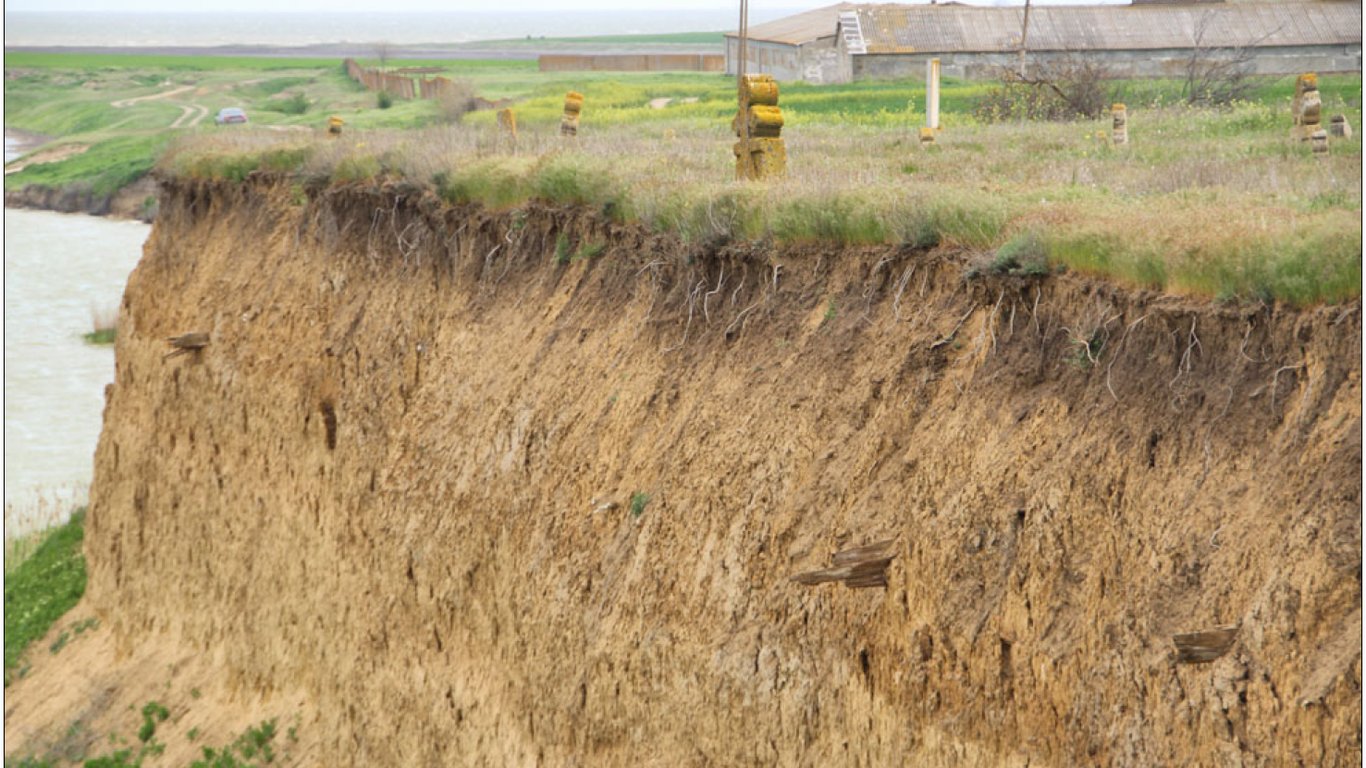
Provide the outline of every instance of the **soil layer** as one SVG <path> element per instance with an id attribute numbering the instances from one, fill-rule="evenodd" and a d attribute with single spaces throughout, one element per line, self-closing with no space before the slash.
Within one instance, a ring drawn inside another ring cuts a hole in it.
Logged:
<path id="1" fill-rule="evenodd" d="M 1361 303 L 1308 310 L 1225 306 L 1119 289 L 1078 276 L 994 277 L 954 251 L 679 242 L 586 210 L 532 206 L 505 212 L 449 206 L 409 185 L 302 188 L 262 175 L 241 185 L 169 182 L 144 258 L 127 285 L 85 536 L 91 579 L 82 608 L 102 622 L 81 663 L 118 704 L 147 648 L 164 647 L 168 662 L 195 653 L 223 692 L 216 707 L 297 709 L 310 765 L 1358 765 L 1361 759 Z M 75 671 L 51 656 L 7 692 L 6 748 L 36 749 L 68 722 L 31 713 Z M 892 538 L 887 588 L 807 587 L 789 577 L 828 565 L 835 550 Z M 1210 664 L 1177 664 L 1173 634 L 1237 624 L 1232 648 Z M 206 331 L 208 346 L 167 359 L 167 337 Z"/>
<path id="2" fill-rule="evenodd" d="M 74 184 L 61 187 L 54 187 L 32 184 L 5 191 L 5 207 L 26 208 L 140 220 L 149 223 L 154 220 L 157 212 L 155 183 L 149 178 L 144 178 L 112 193 L 96 193 L 86 185 Z"/>

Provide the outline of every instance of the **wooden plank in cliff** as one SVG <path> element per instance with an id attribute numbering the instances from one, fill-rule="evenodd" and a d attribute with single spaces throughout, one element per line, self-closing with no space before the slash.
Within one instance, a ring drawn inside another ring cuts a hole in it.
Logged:
<path id="1" fill-rule="evenodd" d="M 168 338 L 168 342 L 173 350 L 162 357 L 166 359 L 191 352 L 196 352 L 207 346 L 210 341 L 210 334 L 206 332 L 192 332 Z"/>
<path id="2" fill-rule="evenodd" d="M 1214 661 L 1225 654 L 1233 644 L 1240 625 L 1230 625 L 1208 630 L 1173 635 L 1173 640 L 1177 650 L 1177 662 L 1182 663 L 1206 663 Z"/>
<path id="3" fill-rule="evenodd" d="M 895 540 L 888 539 L 874 543 L 837 552 L 831 557 L 832 567 L 800 573 L 791 577 L 792 581 L 807 586 L 836 581 L 840 581 L 850 588 L 886 587 L 886 571 L 895 554 L 887 554 Z"/>

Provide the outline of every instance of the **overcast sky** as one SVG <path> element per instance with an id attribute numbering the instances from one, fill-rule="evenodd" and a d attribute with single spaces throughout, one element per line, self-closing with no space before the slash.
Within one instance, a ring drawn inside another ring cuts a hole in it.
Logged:
<path id="1" fill-rule="evenodd" d="M 662 9 L 707 10 L 738 8 L 738 3 L 712 0 L 665 0 L 647 3 L 627 0 L 377 0 L 200 0 L 191 4 L 178 0 L 47 0 L 5 0 L 5 12 L 52 11 L 151 12 L 232 12 L 251 13 L 274 12 L 438 12 L 447 13 L 470 12 L 504 12 L 615 10 L 647 11 L 653 8 Z M 785 0 L 770 6 L 787 9 L 809 9 L 831 4 L 834 0 L 804 3 L 799 0 Z M 751 2 L 752 10 L 759 4 Z"/>
<path id="2" fill-rule="evenodd" d="M 638 13 L 655 9 L 708 11 L 738 9 L 738 2 L 718 2 L 714 0 L 658 0 L 644 4 L 638 0 L 201 0 L 191 3 L 178 0 L 6 0 L 4 4 L 6 12 L 60 11 L 65 12 L 154 12 L 177 13 L 204 12 L 253 14 L 276 12 L 350 12 L 393 13 L 398 12 L 481 13 L 557 11 L 628 10 Z M 837 0 L 818 0 L 810 3 L 799 0 L 756 1 L 750 1 L 751 17 L 772 17 L 833 4 Z M 969 0 L 981 4 L 997 4 L 998 0 Z M 1023 0 L 1015 0 L 1006 4 L 1023 4 Z M 1050 4 L 1050 0 L 1038 0 L 1042 4 Z"/>

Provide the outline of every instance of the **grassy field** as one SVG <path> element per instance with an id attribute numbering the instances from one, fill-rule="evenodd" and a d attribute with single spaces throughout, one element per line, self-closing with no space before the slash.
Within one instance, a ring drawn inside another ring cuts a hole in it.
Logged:
<path id="1" fill-rule="evenodd" d="M 941 243 L 990 256 L 1026 249 L 1047 262 L 1141 286 L 1228 300 L 1282 300 L 1299 306 L 1359 296 L 1361 276 L 1361 135 L 1333 142 L 1329 158 L 1312 157 L 1306 146 L 1287 140 L 1293 77 L 1258 80 L 1248 99 L 1220 109 L 1188 107 L 1174 81 L 1110 82 L 1110 95 L 1129 104 L 1131 146 L 1116 148 L 1096 139 L 1107 121 L 985 123 L 974 117 L 974 108 L 995 84 L 949 80 L 944 84 L 938 144 L 923 151 L 915 135 L 925 110 L 922 81 L 875 81 L 836 86 L 781 84 L 790 173 L 783 179 L 747 186 L 732 181 L 734 81 L 721 75 L 694 73 L 539 73 L 533 61 L 390 61 L 391 66 L 436 66 L 487 98 L 515 98 L 521 137 L 515 151 L 500 141 L 492 112 L 474 112 L 455 123 L 431 102 L 399 102 L 386 111 L 342 73 L 338 62 L 140 57 L 121 67 L 110 58 L 30 54 L 6 59 L 8 125 L 90 145 L 85 154 L 8 176 L 5 186 L 94 178 L 113 185 L 141 170 L 170 142 L 162 164 L 173 173 L 236 177 L 259 165 L 348 180 L 383 174 L 401 175 L 438 188 L 450 199 L 510 207 L 534 198 L 605 206 L 616 215 L 695 239 L 744 238 L 847 243 Z M 245 106 L 253 126 L 169 128 L 189 98 L 207 107 Z M 1340 112 L 1361 126 L 1361 76 L 1323 76 L 1324 115 Z M 586 96 L 579 139 L 568 145 L 557 137 L 564 92 L 573 88 Z M 329 113 L 347 120 L 343 141 L 328 141 L 319 132 Z M 109 103 L 188 87 L 182 94 L 119 108 Z M 301 115 L 283 109 L 302 94 L 309 106 Z"/>

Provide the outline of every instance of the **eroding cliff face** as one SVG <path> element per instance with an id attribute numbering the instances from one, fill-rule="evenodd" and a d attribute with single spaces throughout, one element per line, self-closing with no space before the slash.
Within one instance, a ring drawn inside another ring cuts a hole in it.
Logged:
<path id="1" fill-rule="evenodd" d="M 154 220 L 157 212 L 156 197 L 156 183 L 149 177 L 145 177 L 112 193 L 98 193 L 88 186 L 77 183 L 63 187 L 51 187 L 31 184 L 19 189 L 5 191 L 5 207 L 26 208 L 140 220 L 149 223 Z"/>
<path id="2" fill-rule="evenodd" d="M 952 252 L 686 245 L 580 210 L 451 208 L 408 187 L 311 190 L 261 177 L 240 186 L 172 182 L 164 191 L 153 236 L 126 292 L 88 522 L 89 604 L 126 645 L 166 631 L 220 655 L 223 674 L 247 691 L 304 690 L 317 710 L 321 765 L 799 764 L 804 765 L 1355 764 L 1361 760 L 1361 305 L 1295 312 L 1234 308 L 1116 289 L 1069 275 L 1032 282 L 968 277 Z M 826 565 L 837 548 L 895 538 L 887 589 L 799 586 L 789 576 Z M 1172 633 L 1241 623 L 1232 651 L 1209 665 L 1173 665 Z M 167 336 L 201 329 L 212 336 L 204 351 L 165 360 Z"/>

